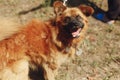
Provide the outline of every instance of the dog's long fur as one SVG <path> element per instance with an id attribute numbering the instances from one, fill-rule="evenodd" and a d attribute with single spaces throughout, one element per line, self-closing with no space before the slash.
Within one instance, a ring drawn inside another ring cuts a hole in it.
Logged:
<path id="1" fill-rule="evenodd" d="M 13 19 L 6 17 L 8 18 L 0 17 L 0 40 L 2 40 L 10 36 L 19 30 L 20 27 L 21 29 L 19 21 L 18 22 L 17 18 L 11 18 Z"/>
<path id="2" fill-rule="evenodd" d="M 44 76 L 45 80 L 55 80 L 54 77 L 56 73 L 57 70 L 64 61 L 65 63 L 65 60 L 73 55 L 74 55 L 76 48 L 83 38 L 88 26 L 87 25 L 87 20 L 83 13 L 77 8 L 67 8 L 64 6 L 63 6 L 61 2 L 58 1 L 54 3 L 54 8 L 56 16 L 55 19 L 51 20 L 45 22 L 37 20 L 33 20 L 29 23 L 23 27 L 18 26 L 17 28 L 15 23 L 12 24 L 2 25 L 2 23 L 0 23 L 0 31 L 0 80 L 29 80 L 29 75 L 28 77 L 29 71 L 29 67 L 34 64 L 38 66 L 42 66 L 44 70 Z M 64 20 L 63 18 L 67 16 L 77 16 L 75 15 L 80 15 L 82 19 L 82 22 L 84 25 L 81 32 L 79 33 L 79 37 L 73 37 L 66 32 L 66 30 L 63 30 Z M 62 12 L 62 16 L 61 13 L 59 14 L 60 10 Z"/>

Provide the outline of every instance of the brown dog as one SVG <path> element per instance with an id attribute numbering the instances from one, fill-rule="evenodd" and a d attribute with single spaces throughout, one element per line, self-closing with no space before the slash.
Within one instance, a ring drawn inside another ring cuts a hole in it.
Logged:
<path id="1" fill-rule="evenodd" d="M 55 80 L 54 77 L 56 73 L 57 70 L 64 61 L 65 63 L 65 60 L 73 55 L 74 55 L 75 52 L 77 47 L 80 43 L 83 38 L 88 26 L 87 27 L 87 22 L 88 22 L 85 16 L 81 11 L 82 9 L 84 10 L 86 9 L 90 11 L 86 13 L 88 14 L 87 15 L 92 13 L 93 9 L 89 8 L 90 7 L 85 8 L 85 7 L 80 10 L 79 8 L 68 8 L 64 6 L 62 2 L 56 1 L 54 4 L 54 11 L 56 15 L 55 19 L 54 19 L 44 22 L 36 20 L 31 21 L 29 24 L 23 27 L 15 27 L 9 26 L 11 27 L 0 26 L 0 27 L 0 29 L 4 29 L 4 31 L 0 36 L 0 80 L 29 80 L 29 75 L 28 77 L 29 71 L 29 67 L 35 65 L 43 68 L 44 74 L 43 73 L 45 80 Z M 1 28 L 1 27 L 5 27 L 3 28 Z M 7 32 L 5 32 L 6 29 Z"/>

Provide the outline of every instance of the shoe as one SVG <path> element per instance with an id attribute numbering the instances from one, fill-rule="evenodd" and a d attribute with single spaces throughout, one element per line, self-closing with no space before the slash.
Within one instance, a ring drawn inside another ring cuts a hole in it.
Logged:
<path id="1" fill-rule="evenodd" d="M 110 25 L 115 23 L 115 20 L 111 20 L 106 23 Z"/>

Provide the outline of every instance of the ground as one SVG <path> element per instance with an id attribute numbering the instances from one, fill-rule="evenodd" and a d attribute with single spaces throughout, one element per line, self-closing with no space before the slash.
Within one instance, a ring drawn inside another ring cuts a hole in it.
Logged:
<path id="1" fill-rule="evenodd" d="M 91 16 L 92 17 L 88 17 L 89 23 L 89 28 L 85 39 L 81 45 L 80 47 L 82 52 L 83 53 L 79 56 L 76 56 L 75 59 L 65 63 L 61 68 L 59 71 L 59 75 L 56 78 L 56 80 L 120 80 L 120 21 L 116 21 L 116 23 L 112 25 L 109 25 L 98 20 Z M 41 20 L 46 20 L 54 16 L 53 12 L 53 8 L 48 6 L 42 2 L 45 0 L 0 0 L 0 16 L 6 17 L 10 17 L 12 18 L 16 17 L 21 23 L 22 24 L 27 23 L 25 22 L 29 21 L 34 18 L 37 18 Z M 107 10 L 107 5 L 106 0 L 88 0 L 91 1 L 99 7 L 104 10 Z"/>

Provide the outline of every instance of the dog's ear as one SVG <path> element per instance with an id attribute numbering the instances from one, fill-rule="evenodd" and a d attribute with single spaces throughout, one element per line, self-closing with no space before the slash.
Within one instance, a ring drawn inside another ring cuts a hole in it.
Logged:
<path id="1" fill-rule="evenodd" d="M 58 16 L 59 15 L 66 9 L 66 5 L 65 7 L 61 1 L 55 1 L 53 4 L 55 14 Z"/>
<path id="2" fill-rule="evenodd" d="M 93 14 L 94 13 L 94 9 L 92 7 L 85 5 L 81 5 L 77 7 L 84 13 L 82 14 L 85 14 L 87 16 L 89 16 Z"/>

